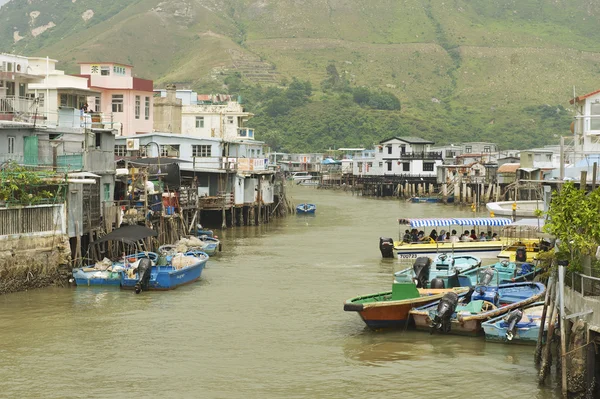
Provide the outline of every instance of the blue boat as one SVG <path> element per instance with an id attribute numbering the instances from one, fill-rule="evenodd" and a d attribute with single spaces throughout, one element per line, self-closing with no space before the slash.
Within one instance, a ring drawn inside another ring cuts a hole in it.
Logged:
<path id="1" fill-rule="evenodd" d="M 316 206 L 317 205 L 313 204 L 304 203 L 297 206 L 296 209 L 297 214 L 314 214 L 316 210 Z"/>
<path id="2" fill-rule="evenodd" d="M 508 343 L 532 344 L 536 344 L 541 324 L 541 318 L 543 310 L 544 302 L 536 302 L 521 309 L 516 309 L 505 315 L 499 316 L 482 323 L 482 327 L 485 333 L 485 340 Z M 548 329 L 548 320 L 545 321 L 544 331 Z M 544 339 L 546 334 L 543 334 Z"/>
<path id="3" fill-rule="evenodd" d="M 199 279 L 204 269 L 209 257 L 206 253 L 199 251 L 190 251 L 172 256 L 167 256 L 168 265 L 151 266 L 149 273 L 149 277 L 145 283 L 143 280 L 144 275 L 140 275 L 140 271 L 136 270 L 129 273 L 122 272 L 121 287 L 125 289 L 136 289 L 136 293 L 139 293 L 138 288 L 139 286 L 141 291 L 146 290 L 171 290 L 186 284 L 192 283 Z"/>
<path id="4" fill-rule="evenodd" d="M 454 283 L 451 286 L 448 282 L 448 277 L 457 275 L 467 271 L 472 271 L 476 272 L 481 263 L 480 258 L 468 255 L 454 255 L 443 253 L 436 255 L 433 261 L 428 257 L 419 257 L 412 267 L 394 273 L 396 282 L 402 282 L 408 277 L 416 281 L 418 288 L 443 288 L 458 287 L 462 285 Z M 465 280 L 464 286 L 470 286 L 471 284 Z"/>
<path id="5" fill-rule="evenodd" d="M 444 202 L 442 197 L 440 196 L 428 196 L 422 197 L 416 196 L 410 198 L 409 201 L 413 203 L 440 203 Z M 448 203 L 452 203 L 454 202 L 454 198 L 455 197 L 451 196 L 446 199 L 447 204 Z"/>
<path id="6" fill-rule="evenodd" d="M 202 251 L 209 255 L 209 256 L 213 256 L 217 254 L 218 251 L 221 251 L 221 246 L 220 241 L 216 238 L 204 235 L 198 237 L 203 243 Z"/>
<path id="7" fill-rule="evenodd" d="M 117 287 L 121 286 L 122 273 L 131 267 L 135 268 L 140 259 L 144 258 L 148 258 L 155 264 L 158 259 L 158 254 L 151 252 L 139 253 L 127 255 L 117 261 L 107 264 L 104 262 L 99 262 L 95 264 L 84 267 L 72 269 L 73 278 L 78 286 L 113 286 Z"/>
<path id="8" fill-rule="evenodd" d="M 503 260 L 484 267 L 493 269 L 495 272 L 490 283 L 491 284 L 506 284 L 514 282 L 518 282 L 531 281 L 540 270 L 541 269 L 529 263 L 524 263 L 510 262 L 507 260 Z M 449 282 L 445 285 L 452 287 L 463 286 L 473 286 L 477 285 L 479 270 L 472 269 L 463 271 L 457 276 L 453 276 Z"/>
<path id="9" fill-rule="evenodd" d="M 525 282 L 495 285 L 491 284 L 493 276 L 497 271 L 491 268 L 487 268 L 481 272 L 478 284 L 474 289 L 470 289 L 468 293 L 459 295 L 452 292 L 445 295 L 441 300 L 429 305 L 413 309 L 411 314 L 417 328 L 446 333 L 477 335 L 483 332 L 481 324 L 490 319 L 500 316 L 538 301 L 545 291 L 545 286 L 540 283 Z"/>
<path id="10" fill-rule="evenodd" d="M 196 232 L 196 236 L 200 237 L 203 236 L 214 237 L 214 231 L 209 229 L 205 229 L 202 225 L 198 224 L 197 227 Z"/>

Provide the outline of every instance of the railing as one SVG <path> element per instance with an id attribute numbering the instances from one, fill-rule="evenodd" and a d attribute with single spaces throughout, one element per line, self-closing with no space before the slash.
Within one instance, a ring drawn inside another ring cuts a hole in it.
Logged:
<path id="1" fill-rule="evenodd" d="M 0 208 L 0 236 L 8 235 L 29 234 L 39 235 L 44 233 L 51 234 L 66 234 L 66 222 L 64 216 L 64 204 L 57 205 L 42 205 L 4 208 Z"/>
<path id="2" fill-rule="evenodd" d="M 200 209 L 222 209 L 223 207 L 228 208 L 232 207 L 234 204 L 234 195 L 231 193 L 223 192 L 219 192 L 217 196 L 199 197 L 198 201 Z"/>
<path id="3" fill-rule="evenodd" d="M 596 276 L 590 276 L 583 274 L 572 272 L 574 273 L 565 273 L 565 285 L 572 288 L 575 291 L 579 293 L 583 296 L 600 296 L 600 277 Z M 597 273 L 591 272 L 594 274 L 599 274 Z"/>
<path id="4" fill-rule="evenodd" d="M 411 153 L 406 153 L 400 154 L 400 158 L 404 160 L 441 160 L 443 159 L 442 154 L 442 152 L 413 152 Z"/>
<path id="5" fill-rule="evenodd" d="M 231 171 L 233 172 L 238 171 L 263 171 L 268 169 L 268 160 L 264 158 L 246 158 L 224 157 L 192 157 L 192 167 L 194 170 L 199 169 L 213 169 Z"/>
<path id="6" fill-rule="evenodd" d="M 34 106 L 35 100 L 29 98 L 14 96 L 6 96 L 4 97 L 0 97 L 0 114 L 33 114 L 35 111 Z"/>
<path id="7" fill-rule="evenodd" d="M 55 169 L 60 172 L 66 172 L 79 171 L 83 169 L 83 153 L 67 153 L 65 152 L 57 155 L 56 160 L 51 156 L 47 156 L 43 157 L 38 155 L 26 160 L 24 153 L 6 154 L 0 154 L 0 165 L 6 162 L 13 161 L 20 165 L 27 167 L 37 167 L 45 169 Z"/>

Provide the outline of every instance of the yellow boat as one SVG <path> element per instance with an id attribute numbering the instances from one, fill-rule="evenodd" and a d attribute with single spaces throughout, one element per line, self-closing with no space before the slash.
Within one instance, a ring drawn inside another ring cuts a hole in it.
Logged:
<path id="1" fill-rule="evenodd" d="M 517 237 L 515 228 L 504 229 L 513 224 L 512 220 L 507 218 L 419 218 L 405 219 L 401 218 L 398 223 L 408 226 L 412 229 L 443 228 L 449 231 L 453 229 L 461 232 L 465 230 L 478 229 L 485 231 L 500 229 L 500 239 L 493 241 L 460 241 L 456 242 L 427 240 L 422 242 L 412 242 L 394 241 L 390 238 L 380 237 L 380 250 L 384 258 L 391 257 L 396 257 L 401 260 L 408 260 L 423 256 L 432 256 L 439 253 L 445 253 L 475 256 L 481 258 L 493 258 L 500 257 L 514 261 L 533 261 L 540 249 L 540 240 L 536 238 L 527 238 Z"/>

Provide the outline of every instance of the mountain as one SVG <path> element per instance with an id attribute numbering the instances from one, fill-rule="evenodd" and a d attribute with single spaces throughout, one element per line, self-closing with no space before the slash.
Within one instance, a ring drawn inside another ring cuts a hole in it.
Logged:
<path id="1" fill-rule="evenodd" d="M 579 95 L 600 87 L 600 33 L 599 29 L 600 2 L 588 0 L 381 0 L 369 2 L 362 0 L 12 0 L 0 9 L 0 51 L 57 58 L 68 72 L 76 72 L 77 61 L 111 60 L 132 64 L 138 76 L 155 79 L 157 86 L 170 82 L 204 90 L 218 91 L 227 77 L 238 72 L 247 85 L 278 85 L 295 77 L 310 81 L 315 90 L 310 102 L 292 110 L 280 123 L 290 125 L 293 134 L 311 134 L 290 123 L 333 101 L 319 90 L 321 82 L 327 77 L 327 67 L 332 63 L 353 88 L 363 86 L 392 93 L 400 99 L 402 111 L 386 111 L 383 118 L 399 125 L 393 132 L 422 136 L 441 142 L 472 140 L 490 140 L 517 147 L 557 142 L 556 136 L 567 134 L 571 114 L 567 104 L 574 91 Z M 368 139 L 386 138 L 391 125 L 374 124 Z M 257 114 L 259 125 L 272 130 L 276 119 L 262 119 L 260 104 L 251 104 Z M 377 121 L 382 113 L 360 107 L 355 112 Z M 339 101 L 331 109 L 339 109 Z"/>

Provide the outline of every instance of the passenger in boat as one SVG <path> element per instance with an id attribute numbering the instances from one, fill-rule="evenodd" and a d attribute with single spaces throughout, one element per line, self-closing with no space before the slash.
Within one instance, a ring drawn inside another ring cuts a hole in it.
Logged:
<path id="1" fill-rule="evenodd" d="M 470 235 L 470 237 L 472 241 L 476 241 L 478 238 L 475 230 L 473 229 L 472 228 Z"/>
<path id="2" fill-rule="evenodd" d="M 497 235 L 497 233 L 495 233 L 492 235 L 492 239 L 490 240 L 495 241 L 499 241 L 499 239 Z"/>
<path id="3" fill-rule="evenodd" d="M 459 242 L 460 240 L 458 236 L 456 230 L 452 230 L 452 234 L 448 239 L 448 241 L 453 243 L 455 242 Z"/>
<path id="4" fill-rule="evenodd" d="M 468 230 L 466 230 L 463 235 L 462 235 L 460 240 L 464 242 L 466 242 L 473 241 Z"/>
<path id="5" fill-rule="evenodd" d="M 421 241 L 425 240 L 425 235 L 424 231 L 419 231 L 417 237 L 417 241 Z"/>
<path id="6" fill-rule="evenodd" d="M 434 229 L 432 229 L 429 235 L 430 239 L 431 239 L 435 241 L 437 240 L 437 231 Z"/>
<path id="7" fill-rule="evenodd" d="M 492 239 L 492 233 L 493 232 L 489 231 L 487 233 L 486 239 L 487 241 L 491 241 Z"/>
<path id="8" fill-rule="evenodd" d="M 446 234 L 445 241 L 449 242 L 450 240 L 450 232 L 447 232 Z"/>
<path id="9" fill-rule="evenodd" d="M 418 233 L 417 229 L 412 229 L 411 232 L 411 242 L 418 242 Z"/>
<path id="10" fill-rule="evenodd" d="M 444 242 L 446 239 L 446 234 L 445 230 L 441 230 L 439 236 L 437 237 L 437 241 L 440 242 Z"/>
<path id="11" fill-rule="evenodd" d="M 403 242 L 408 243 L 412 242 L 411 241 L 411 235 L 409 230 L 407 228 L 403 237 Z"/>
<path id="12" fill-rule="evenodd" d="M 479 241 L 487 241 L 487 240 L 485 232 L 482 231 L 480 234 L 479 239 Z"/>

